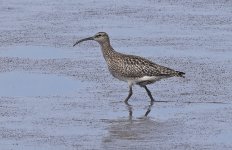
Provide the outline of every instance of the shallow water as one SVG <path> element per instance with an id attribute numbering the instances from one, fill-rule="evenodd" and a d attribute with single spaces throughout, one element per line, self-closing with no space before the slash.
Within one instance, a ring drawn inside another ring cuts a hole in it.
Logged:
<path id="1" fill-rule="evenodd" d="M 0 73 L 0 97 L 18 97 L 39 96 L 72 96 L 78 89 L 83 88 L 84 84 L 81 82 L 77 80 L 73 80 L 67 77 L 55 75 L 51 75 L 40 74 L 25 72 L 20 72 L 13 71 L 13 72 Z"/>
<path id="2" fill-rule="evenodd" d="M 144 150 L 157 149 L 174 149 L 178 150 L 195 149 L 232 149 L 231 135 L 232 113 L 231 96 L 232 62 L 231 56 L 232 22 L 231 1 L 205 0 L 194 1 L 146 0 L 125 1 L 119 2 L 102 0 L 76 1 L 39 0 L 35 1 L 24 0 L 18 1 L 1 0 L 0 11 L 1 24 L 0 29 L 0 116 L 0 149 L 8 150 L 29 149 L 49 149 L 53 150 L 74 149 L 131 149 Z M 76 40 L 94 35 L 97 31 L 106 31 L 110 36 L 112 45 L 117 51 L 146 57 L 157 63 L 187 73 L 185 78 L 173 78 L 161 81 L 149 86 L 149 88 L 157 102 L 150 107 L 150 102 L 145 90 L 139 87 L 133 87 L 133 95 L 129 102 L 131 106 L 125 105 L 123 101 L 128 93 L 128 85 L 113 78 L 108 71 L 98 43 L 91 41 L 82 43 L 76 47 L 71 47 Z M 143 116 L 151 108 L 147 118 Z"/>
<path id="3" fill-rule="evenodd" d="M 39 59 L 51 59 L 68 58 L 76 58 L 79 56 L 75 54 L 75 53 L 70 50 L 72 49 L 65 49 L 42 46 L 19 46 L 15 47 L 8 47 L 2 48 L 2 50 L 0 52 L 1 57 L 17 57 L 22 58 Z"/>
<path id="4" fill-rule="evenodd" d="M 221 142 L 216 145 L 230 145 L 230 140 L 226 139 L 231 137 L 230 127 L 230 123 L 232 119 L 228 119 L 226 114 L 231 112 L 231 104 L 229 99 L 223 100 L 218 100 L 222 95 L 218 94 L 224 91 L 216 90 L 217 96 L 213 96 L 210 94 L 200 94 L 196 87 L 198 86 L 207 91 L 213 91 L 214 88 L 210 86 L 205 87 L 205 83 L 215 84 L 217 90 L 221 86 L 214 83 L 220 76 L 212 76 L 212 80 L 207 79 L 206 81 L 199 83 L 199 77 L 195 80 L 196 76 L 188 74 L 185 79 L 172 79 L 159 82 L 154 85 L 154 90 L 150 89 L 158 102 L 151 105 L 144 89 L 137 87 L 133 87 L 134 93 L 127 106 L 123 101 L 128 94 L 127 84 L 111 78 L 110 73 L 106 70 L 97 71 L 105 61 L 101 59 L 99 64 L 92 60 L 99 59 L 98 57 L 89 59 L 88 55 L 83 53 L 81 46 L 74 49 L 68 48 L 64 49 L 60 48 L 39 47 L 21 46 L 23 47 L 3 48 L 1 49 L 3 63 L 2 67 L 10 68 L 14 66 L 12 71 L 1 72 L 0 77 L 0 94 L 2 110 L 0 112 L 2 115 L 0 131 L 4 136 L 1 143 L 1 148 L 16 148 L 31 149 L 35 143 L 41 147 L 52 149 L 75 148 L 80 147 L 84 149 L 123 149 L 128 146 L 131 149 L 153 149 L 161 147 L 171 148 L 184 143 L 195 147 L 195 143 L 202 145 L 206 143 L 212 148 L 215 142 Z M 211 52 L 206 56 L 207 52 L 198 53 L 183 51 L 172 51 L 159 49 L 155 50 L 156 57 L 149 57 L 155 52 L 146 48 L 144 56 L 151 58 L 161 58 L 159 57 L 187 59 L 192 58 L 196 59 L 189 64 L 199 68 L 205 61 L 214 63 L 217 59 L 218 65 L 226 63 L 225 67 L 230 68 L 227 64 L 231 55 L 225 55 L 218 56 Z M 207 63 L 202 70 L 213 70 Z M 87 79 L 78 77 L 79 72 L 88 77 Z M 147 117 L 144 116 L 148 109 L 152 109 Z M 221 70 L 215 69 L 214 74 L 220 74 Z M 58 52 L 54 57 L 49 58 L 50 54 Z M 15 138 L 12 134 L 17 134 L 20 136 Z M 100 51 L 97 51 L 95 55 L 100 55 Z M 228 82 L 228 87 L 223 89 L 228 90 L 230 86 Z M 139 54 L 142 51 L 133 50 Z M 92 76 L 98 80 L 91 80 Z M 89 52 L 94 51 L 90 47 Z M 29 145 L 24 141 L 29 141 Z M 216 127 L 217 131 L 213 132 Z M 199 137 L 199 132 L 202 137 Z M 172 145 L 165 145 L 169 143 Z"/>

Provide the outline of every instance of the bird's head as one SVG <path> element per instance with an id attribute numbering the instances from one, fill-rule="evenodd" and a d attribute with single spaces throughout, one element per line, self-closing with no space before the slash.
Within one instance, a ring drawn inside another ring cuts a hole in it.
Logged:
<path id="1" fill-rule="evenodd" d="M 105 42 L 109 42 L 109 38 L 107 33 L 103 32 L 99 32 L 94 35 L 94 36 L 82 39 L 76 42 L 73 46 L 75 46 L 80 43 L 84 41 L 91 40 L 97 41 L 99 44 L 103 44 Z"/>

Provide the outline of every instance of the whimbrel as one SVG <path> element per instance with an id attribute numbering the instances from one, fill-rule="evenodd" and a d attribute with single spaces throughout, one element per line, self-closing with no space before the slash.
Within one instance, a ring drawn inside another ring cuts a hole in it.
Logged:
<path id="1" fill-rule="evenodd" d="M 123 54 L 116 51 L 112 48 L 108 34 L 104 32 L 99 32 L 94 35 L 94 36 L 82 39 L 76 42 L 73 46 L 74 46 L 84 41 L 91 40 L 97 41 L 101 46 L 101 51 L 102 49 L 103 56 L 108 66 L 108 68 L 111 74 L 116 78 L 123 81 L 127 82 L 129 86 L 129 93 L 125 100 L 126 104 L 132 95 L 132 86 L 134 85 L 138 85 L 144 88 L 153 103 L 154 99 L 150 91 L 147 87 L 146 85 L 153 83 L 162 79 L 176 76 L 177 77 L 184 77 L 185 72 L 176 71 L 174 70 L 157 64 L 144 58 L 138 56 Z"/>

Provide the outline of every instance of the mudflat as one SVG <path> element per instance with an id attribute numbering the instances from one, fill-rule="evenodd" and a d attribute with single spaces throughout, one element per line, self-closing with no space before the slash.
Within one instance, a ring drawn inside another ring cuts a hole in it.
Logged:
<path id="1" fill-rule="evenodd" d="M 98 1 L 59 1 L 1 0 L 0 7 L 0 150 L 14 150 L 49 149 L 53 150 L 78 149 L 172 149 L 180 150 L 191 149 L 232 149 L 232 102 L 231 84 L 232 74 L 232 1 L 207 0 L 193 1 L 182 0 L 172 1 L 167 0 L 161 1 L 151 0 L 141 1 L 137 0 L 132 2 L 124 1 L 119 2 L 102 0 Z M 185 78 L 172 78 L 155 83 L 149 87 L 156 101 L 152 106 L 144 89 L 138 87 L 134 87 L 134 94 L 126 106 L 123 101 L 128 93 L 127 84 L 112 77 L 108 71 L 98 44 L 93 42 L 86 42 L 74 48 L 72 46 L 76 40 L 90 36 L 100 31 L 108 32 L 112 46 L 118 51 L 145 57 L 157 63 L 187 73 Z M 149 108 L 151 110 L 147 117 L 143 117 Z"/>

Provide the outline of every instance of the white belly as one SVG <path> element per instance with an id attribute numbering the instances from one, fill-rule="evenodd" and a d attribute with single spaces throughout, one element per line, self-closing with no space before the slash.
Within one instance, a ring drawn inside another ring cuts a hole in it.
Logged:
<path id="1" fill-rule="evenodd" d="M 148 81 L 155 82 L 163 78 L 164 77 L 154 76 L 145 76 L 141 78 L 129 79 L 126 81 L 130 84 L 136 84 L 142 82 Z"/>

